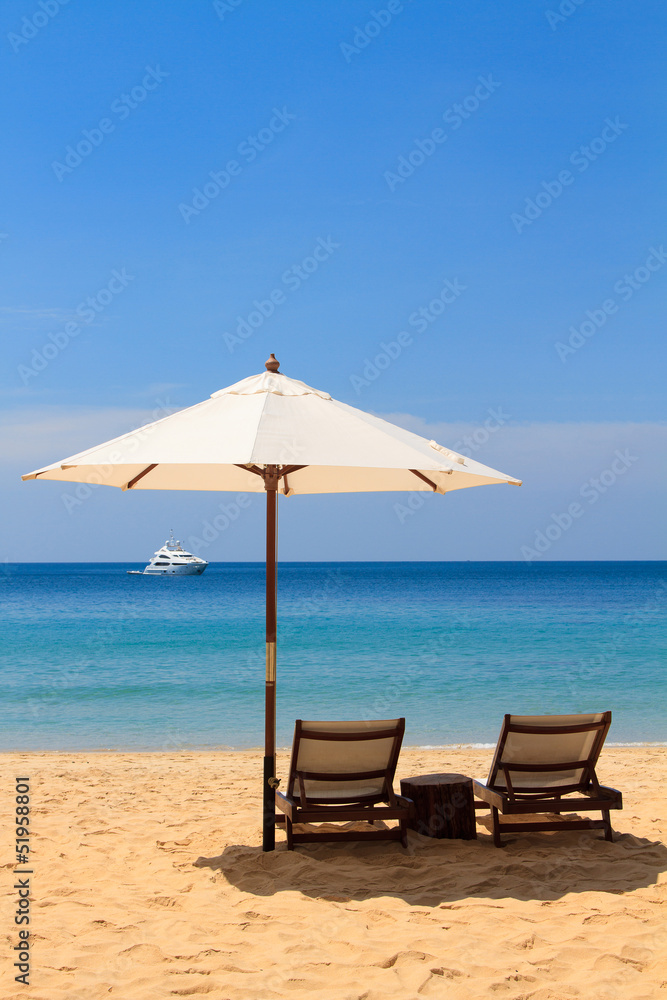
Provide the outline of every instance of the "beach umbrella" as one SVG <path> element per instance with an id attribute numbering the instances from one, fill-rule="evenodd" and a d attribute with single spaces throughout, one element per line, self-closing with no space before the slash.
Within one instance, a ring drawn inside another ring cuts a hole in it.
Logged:
<path id="1" fill-rule="evenodd" d="M 441 494 L 473 486 L 500 483 L 520 485 L 520 481 L 368 413 L 333 399 L 327 392 L 315 389 L 280 372 L 273 353 L 265 364 L 266 371 L 213 393 L 208 399 L 83 452 L 23 476 L 23 480 L 40 479 L 113 485 L 124 490 L 188 490 L 266 492 L 266 629 L 265 744 L 263 790 L 263 850 L 272 850 L 275 845 L 275 767 L 277 614 L 276 555 L 277 493 L 290 497 L 299 494 L 390 491 L 430 491 Z"/>

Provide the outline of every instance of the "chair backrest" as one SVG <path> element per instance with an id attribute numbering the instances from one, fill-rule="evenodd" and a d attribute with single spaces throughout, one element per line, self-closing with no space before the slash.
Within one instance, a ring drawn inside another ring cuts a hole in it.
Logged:
<path id="1" fill-rule="evenodd" d="M 521 716 L 505 715 L 487 784 L 491 787 L 522 795 L 556 794 L 580 790 L 596 784 L 595 767 L 611 722 L 611 712 L 590 714 L 557 716 Z"/>
<path id="2" fill-rule="evenodd" d="M 296 721 L 287 793 L 294 797 L 301 797 L 302 787 L 309 802 L 321 804 L 370 803 L 384 800 L 391 789 L 404 732 L 405 719 L 354 721 Z"/>

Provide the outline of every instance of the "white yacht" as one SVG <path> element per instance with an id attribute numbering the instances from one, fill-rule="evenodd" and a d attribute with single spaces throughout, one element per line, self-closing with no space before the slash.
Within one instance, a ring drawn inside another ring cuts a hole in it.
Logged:
<path id="1" fill-rule="evenodd" d="M 208 562 L 188 552 L 182 548 L 180 541 L 174 539 L 172 530 L 169 539 L 155 554 L 143 571 L 143 575 L 201 575 L 208 566 Z M 140 574 L 142 571 L 127 571 L 131 574 Z"/>

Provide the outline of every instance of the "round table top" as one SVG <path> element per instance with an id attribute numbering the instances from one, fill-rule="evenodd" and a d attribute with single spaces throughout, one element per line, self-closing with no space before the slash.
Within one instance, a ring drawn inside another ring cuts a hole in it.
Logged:
<path id="1" fill-rule="evenodd" d="M 401 779 L 401 783 L 404 781 L 411 785 L 432 785 L 451 784 L 467 782 L 473 781 L 469 776 L 457 773 L 434 773 L 432 774 L 422 775 Z"/>

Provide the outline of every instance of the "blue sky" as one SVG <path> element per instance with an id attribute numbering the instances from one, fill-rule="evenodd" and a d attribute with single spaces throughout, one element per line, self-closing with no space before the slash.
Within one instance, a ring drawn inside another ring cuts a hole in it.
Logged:
<path id="1" fill-rule="evenodd" d="M 0 253 L 2 260 L 2 479 L 9 560 L 145 559 L 173 527 L 184 540 L 200 538 L 229 495 L 95 492 L 68 510 L 60 484 L 18 482 L 19 475 L 180 407 L 258 370 L 273 350 L 286 373 L 453 446 L 468 436 L 473 457 L 525 480 L 521 490 L 496 487 L 431 498 L 414 510 L 403 495 L 298 498 L 281 503 L 282 559 L 531 559 L 664 558 L 664 298 L 667 275 L 664 167 L 664 5 L 537 0 L 533 3 L 339 2 L 100 3 L 13 0 L 0 11 L 4 103 Z M 207 559 L 261 559 L 261 497 L 206 543 Z M 375 362 L 403 331 L 399 355 Z M 565 529 L 572 502 L 584 509 Z M 550 544 L 541 553 L 534 547 L 540 533 Z"/>

